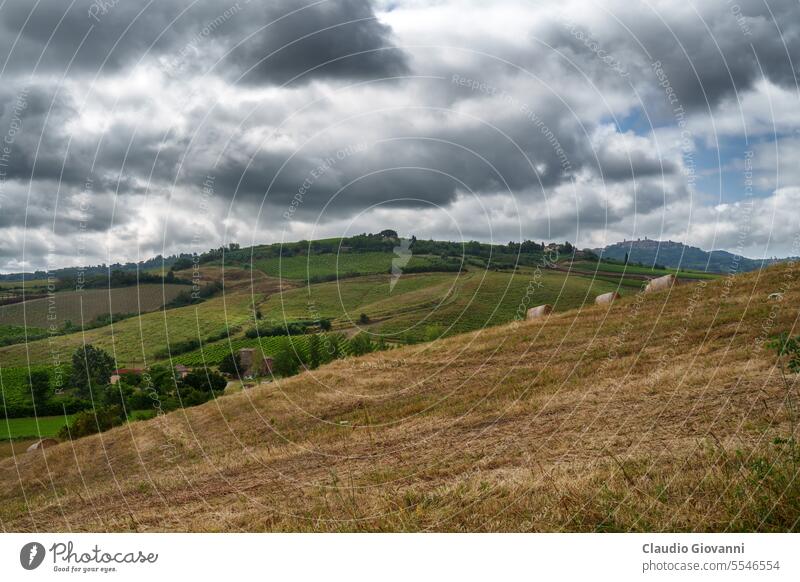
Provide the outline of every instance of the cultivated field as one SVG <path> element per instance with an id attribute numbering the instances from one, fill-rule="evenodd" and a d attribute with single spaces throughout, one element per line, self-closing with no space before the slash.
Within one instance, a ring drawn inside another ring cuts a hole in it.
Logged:
<path id="1" fill-rule="evenodd" d="M 796 446 L 787 441 L 792 417 L 775 355 L 763 343 L 773 333 L 798 330 L 798 273 L 786 265 L 729 279 L 687 285 L 659 294 L 625 297 L 609 307 L 591 305 L 556 314 L 545 320 L 499 326 L 443 340 L 335 362 L 320 369 L 148 421 L 139 422 L 20 458 L 0 460 L 0 524 L 9 531 L 631 531 L 784 531 L 798 528 L 800 493 Z M 785 290 L 784 301 L 769 302 L 768 294 Z"/>
<path id="2" fill-rule="evenodd" d="M 357 253 L 353 252 L 345 252 L 337 254 L 331 253 L 254 260 L 254 267 L 270 276 L 298 280 L 304 280 L 314 277 L 336 276 L 344 277 L 352 273 L 365 274 L 388 273 L 396 256 L 392 253 L 370 252 Z M 436 263 L 435 259 L 423 256 L 413 256 L 407 265 L 413 267 Z"/>
<path id="3" fill-rule="evenodd" d="M 695 279 L 706 279 L 711 280 L 721 277 L 717 274 L 692 270 L 667 268 L 663 269 L 629 264 L 625 265 L 616 263 L 583 261 L 576 261 L 572 263 L 572 267 L 577 270 L 592 272 L 596 271 L 605 272 L 623 273 L 633 275 L 645 275 L 651 277 L 656 277 L 668 274 L 675 274 L 682 278 Z"/>
<path id="4" fill-rule="evenodd" d="M 33 300 L 0 307 L 0 325 L 28 326 L 46 328 L 53 324 L 61 327 L 68 321 L 80 329 L 81 323 L 89 323 L 97 318 L 111 314 L 136 314 L 152 311 L 171 301 L 181 292 L 189 288 L 184 285 L 166 285 L 149 284 L 135 287 L 109 289 L 90 289 L 81 291 L 59 292 L 53 295 L 53 299 L 47 298 Z"/>
<path id="5" fill-rule="evenodd" d="M 53 361 L 54 356 L 66 362 L 84 341 L 105 349 L 116 358 L 120 367 L 131 366 L 136 367 L 153 361 L 156 354 L 172 343 L 207 337 L 225 330 L 229 326 L 235 328 L 253 322 L 252 304 L 261 302 L 280 288 L 280 282 L 259 274 L 252 283 L 249 274 L 237 269 L 230 269 L 225 272 L 226 290 L 224 294 L 195 305 L 146 313 L 138 317 L 123 320 L 109 326 L 32 342 L 26 345 L 16 345 L 0 348 L 0 362 L 7 367 L 26 366 L 30 362 L 45 363 Z M 217 269 L 208 268 L 204 272 L 208 281 L 222 276 Z"/>

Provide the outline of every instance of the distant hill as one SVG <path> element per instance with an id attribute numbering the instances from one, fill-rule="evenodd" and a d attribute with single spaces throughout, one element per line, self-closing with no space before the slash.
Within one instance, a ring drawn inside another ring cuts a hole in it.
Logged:
<path id="1" fill-rule="evenodd" d="M 737 272 L 746 272 L 756 270 L 779 261 L 779 259 L 752 259 L 721 250 L 707 251 L 675 241 L 661 241 L 644 238 L 644 239 L 623 241 L 602 248 L 592 249 L 601 258 L 619 261 L 625 261 L 626 253 L 629 264 L 660 265 L 665 267 L 697 270 L 720 273 Z"/>

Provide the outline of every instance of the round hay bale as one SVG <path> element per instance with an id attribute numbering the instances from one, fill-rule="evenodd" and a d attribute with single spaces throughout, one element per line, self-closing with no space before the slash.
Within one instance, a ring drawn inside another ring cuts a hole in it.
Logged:
<path id="1" fill-rule="evenodd" d="M 27 448 L 27 452 L 31 452 L 51 447 L 60 444 L 58 440 L 50 438 L 46 438 L 37 441 L 32 444 Z"/>
<path id="2" fill-rule="evenodd" d="M 677 285 L 679 283 L 677 278 L 673 273 L 650 280 L 645 287 L 645 293 L 651 293 L 670 289 L 673 285 Z"/>
<path id="3" fill-rule="evenodd" d="M 540 318 L 550 314 L 553 310 L 552 305 L 544 304 L 527 310 L 527 320 L 533 319 Z"/>
<path id="4" fill-rule="evenodd" d="M 599 305 L 609 305 L 618 298 L 621 297 L 621 294 L 617 292 L 607 292 L 609 293 L 602 294 L 596 297 L 595 303 Z"/>

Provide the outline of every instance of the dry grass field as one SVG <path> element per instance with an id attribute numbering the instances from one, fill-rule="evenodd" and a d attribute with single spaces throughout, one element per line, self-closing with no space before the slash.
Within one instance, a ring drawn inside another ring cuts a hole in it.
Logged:
<path id="1" fill-rule="evenodd" d="M 0 528 L 6 531 L 680 531 L 796 531 L 800 510 L 797 446 L 786 442 L 792 424 L 786 387 L 765 339 L 781 331 L 797 331 L 800 290 L 794 266 L 782 266 L 723 280 L 681 286 L 663 294 L 629 295 L 611 306 L 589 306 L 534 321 L 507 324 L 434 342 L 338 361 L 314 371 L 53 448 L 0 461 Z M 784 301 L 769 302 L 768 294 L 785 290 Z"/>

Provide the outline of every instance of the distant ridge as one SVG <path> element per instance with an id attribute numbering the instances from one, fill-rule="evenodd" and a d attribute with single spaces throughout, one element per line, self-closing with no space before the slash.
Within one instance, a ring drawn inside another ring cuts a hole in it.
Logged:
<path id="1" fill-rule="evenodd" d="M 627 253 L 628 263 L 640 263 L 647 266 L 656 265 L 672 268 L 679 268 L 721 273 L 752 271 L 786 259 L 753 259 L 739 256 L 724 250 L 707 251 L 675 241 L 661 241 L 645 238 L 644 239 L 626 240 L 602 248 L 592 249 L 600 258 L 625 261 Z"/>

